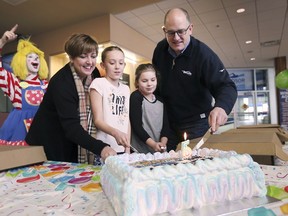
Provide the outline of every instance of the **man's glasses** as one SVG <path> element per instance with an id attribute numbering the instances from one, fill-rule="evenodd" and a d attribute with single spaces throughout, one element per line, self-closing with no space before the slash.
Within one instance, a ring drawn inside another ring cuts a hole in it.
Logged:
<path id="1" fill-rule="evenodd" d="M 166 31 L 165 27 L 163 27 L 163 30 L 168 37 L 174 37 L 176 32 L 179 37 L 184 36 L 187 32 L 190 26 L 190 24 L 186 29 L 182 29 L 175 31 L 169 31 L 171 30 Z"/>

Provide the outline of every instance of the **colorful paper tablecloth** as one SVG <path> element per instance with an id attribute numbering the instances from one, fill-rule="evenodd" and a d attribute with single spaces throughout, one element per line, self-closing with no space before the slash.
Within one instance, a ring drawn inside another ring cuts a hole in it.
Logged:
<path id="1" fill-rule="evenodd" d="M 100 178 L 99 174 L 101 167 L 84 164 L 78 164 L 48 161 L 43 164 L 23 168 L 15 169 L 0 173 L 0 215 L 15 216 L 13 215 L 30 216 L 51 215 L 56 216 L 77 215 L 96 215 L 111 216 L 115 215 L 112 207 L 103 192 L 99 182 Z"/>
<path id="2" fill-rule="evenodd" d="M 24 216 L 39 216 L 43 215 L 48 216 L 83 216 L 97 215 L 106 216 L 115 216 L 114 210 L 102 190 L 100 183 L 100 173 L 101 167 L 84 164 L 78 164 L 52 161 L 48 161 L 40 165 L 36 165 L 0 172 L 0 216 Z M 288 216 L 288 193 L 284 190 L 288 185 L 288 166 L 272 166 L 260 165 L 265 175 L 267 185 L 270 189 L 269 193 L 276 198 L 280 197 L 282 201 L 277 202 L 240 211 L 229 214 L 234 216 L 243 215 L 253 216 L 272 215 L 285 215 L 286 210 Z"/>

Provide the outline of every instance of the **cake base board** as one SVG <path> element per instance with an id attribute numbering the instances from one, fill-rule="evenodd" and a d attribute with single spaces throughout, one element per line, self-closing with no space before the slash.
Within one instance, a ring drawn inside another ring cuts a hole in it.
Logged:
<path id="1" fill-rule="evenodd" d="M 192 209 L 182 210 L 178 212 L 175 212 L 175 215 L 180 216 L 194 215 L 201 216 L 209 216 L 213 215 L 214 216 L 219 215 L 236 216 L 243 215 L 243 211 L 253 208 L 255 208 L 273 203 L 280 202 L 282 202 L 280 200 L 267 196 L 263 197 L 258 197 L 250 199 L 244 199 L 236 201 L 225 202 L 220 204 L 212 204 L 208 206 L 204 206 L 198 209 Z M 166 213 L 164 214 L 160 214 L 157 216 L 166 216 L 170 214 Z"/>

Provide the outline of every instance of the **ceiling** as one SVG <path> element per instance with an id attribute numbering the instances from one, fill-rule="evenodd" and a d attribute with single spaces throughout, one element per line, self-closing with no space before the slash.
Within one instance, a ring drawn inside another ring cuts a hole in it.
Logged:
<path id="1" fill-rule="evenodd" d="M 164 36 L 162 29 L 163 21 L 165 12 L 170 8 L 175 7 L 183 7 L 189 12 L 194 26 L 193 35 L 204 42 L 214 50 L 228 68 L 253 67 L 274 67 L 274 58 L 284 56 L 288 57 L 288 21 L 287 0 L 171 0 L 158 1 L 146 0 L 46 0 L 0 0 L 0 9 L 1 19 L 0 32 L 10 29 L 15 23 L 19 24 L 19 33 L 31 35 L 35 35 L 59 28 L 109 13 L 125 23 L 151 40 L 156 43 L 161 40 Z M 238 8 L 245 8 L 246 12 L 239 14 L 235 13 Z M 253 41 L 249 45 L 244 42 L 248 40 Z M 7 4 L 7 1 L 11 3 L 16 5 Z"/>

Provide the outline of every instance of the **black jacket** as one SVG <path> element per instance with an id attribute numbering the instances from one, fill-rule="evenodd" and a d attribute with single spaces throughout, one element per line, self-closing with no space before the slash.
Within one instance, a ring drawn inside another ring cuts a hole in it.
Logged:
<path id="1" fill-rule="evenodd" d="M 154 51 L 152 61 L 153 63 L 160 73 L 160 78 L 159 89 L 160 94 L 167 106 L 167 111 L 170 123 L 173 124 L 180 125 L 193 122 L 202 118 L 207 118 L 213 107 L 211 104 L 213 96 L 215 100 L 215 106 L 223 108 L 228 115 L 231 111 L 237 98 L 237 91 L 234 82 L 230 79 L 229 75 L 220 59 L 218 57 L 208 46 L 191 36 L 190 42 L 185 51 L 174 59 L 172 55 L 168 51 L 169 46 L 166 39 L 160 41 Z"/>
<path id="2" fill-rule="evenodd" d="M 79 109 L 79 98 L 69 64 L 67 64 L 52 77 L 50 81 L 42 102 L 34 118 L 31 126 L 25 140 L 30 145 L 43 145 L 48 160 L 71 162 L 78 162 L 78 145 L 96 154 L 100 154 L 102 149 L 107 145 L 101 141 L 93 138 L 86 132 L 80 124 Z M 100 76 L 99 71 L 95 69 L 93 73 L 98 77 Z"/>

